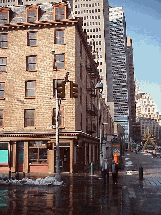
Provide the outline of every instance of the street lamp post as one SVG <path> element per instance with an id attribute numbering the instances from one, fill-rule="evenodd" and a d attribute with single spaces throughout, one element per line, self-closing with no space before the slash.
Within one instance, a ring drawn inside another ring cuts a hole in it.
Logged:
<path id="1" fill-rule="evenodd" d="M 59 151 L 59 100 L 58 96 L 57 83 L 57 66 L 56 68 L 56 75 L 55 88 L 56 104 L 56 174 L 55 178 L 57 181 L 61 181 L 60 166 Z M 55 52 L 54 47 L 53 50 L 51 52 L 54 57 Z"/>
<path id="2" fill-rule="evenodd" d="M 100 98 L 100 94 L 98 98 L 99 100 L 99 122 L 100 136 L 99 134 L 100 138 L 100 170 L 102 166 L 102 142 L 101 131 L 102 133 L 101 124 L 101 109 Z M 96 91 L 97 89 L 99 93 L 102 93 L 103 89 L 103 84 L 101 83 L 97 83 L 95 87 Z"/>

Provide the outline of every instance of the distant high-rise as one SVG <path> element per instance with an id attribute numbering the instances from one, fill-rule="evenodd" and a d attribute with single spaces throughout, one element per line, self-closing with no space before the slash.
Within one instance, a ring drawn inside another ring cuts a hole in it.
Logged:
<path id="1" fill-rule="evenodd" d="M 123 11 L 123 7 L 109 7 L 109 11 L 110 31 L 111 44 L 112 62 L 113 86 L 114 108 L 114 120 L 123 126 L 125 130 L 125 142 L 127 143 L 130 141 L 129 136 L 129 117 L 128 88 L 129 70 L 128 66 L 127 51 L 126 30 L 126 25 L 124 13 Z"/>
<path id="2" fill-rule="evenodd" d="M 112 72 L 111 57 L 110 36 L 109 32 L 110 28 L 109 23 L 109 5 L 108 0 L 94 0 L 83 2 L 85 1 L 70 0 L 71 5 L 73 9 L 73 15 L 76 17 L 82 17 L 83 19 L 83 26 L 82 26 L 84 30 L 87 34 L 87 40 L 89 44 L 93 46 L 93 51 L 96 55 L 96 60 L 98 57 L 98 68 L 101 79 L 104 87 L 103 88 L 103 98 L 104 96 L 106 102 L 109 106 L 112 117 L 114 116 L 114 111 L 113 113 L 114 108 L 113 97 L 113 81 Z"/>
<path id="3" fill-rule="evenodd" d="M 135 95 L 135 90 L 134 73 L 133 56 L 132 39 L 129 37 L 127 37 L 127 49 L 128 63 L 129 71 L 128 86 L 129 102 L 129 134 L 132 139 L 134 139 L 133 135 L 134 133 L 133 129 L 135 125 L 136 119 L 136 112 Z"/>

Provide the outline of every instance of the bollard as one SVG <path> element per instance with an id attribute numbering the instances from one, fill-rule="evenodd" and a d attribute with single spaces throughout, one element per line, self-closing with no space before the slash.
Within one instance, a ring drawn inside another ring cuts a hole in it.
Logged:
<path id="1" fill-rule="evenodd" d="M 143 167 L 141 165 L 139 168 L 139 180 L 143 180 Z"/>
<path id="2" fill-rule="evenodd" d="M 17 171 L 15 175 L 16 180 L 19 180 L 19 173 Z"/>
<path id="3" fill-rule="evenodd" d="M 11 169 L 9 172 L 9 179 L 11 179 Z"/>
<path id="4" fill-rule="evenodd" d="M 91 175 L 94 175 L 94 165 L 92 161 L 91 164 Z"/>
<path id="5" fill-rule="evenodd" d="M 23 178 L 25 178 L 25 172 L 23 172 Z"/>

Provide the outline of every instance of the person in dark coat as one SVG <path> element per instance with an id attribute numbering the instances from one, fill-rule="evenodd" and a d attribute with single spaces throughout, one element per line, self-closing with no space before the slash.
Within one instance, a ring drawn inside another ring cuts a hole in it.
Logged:
<path id="1" fill-rule="evenodd" d="M 117 164 L 116 164 L 114 160 L 113 159 L 111 168 L 112 170 L 112 175 L 113 183 L 116 184 L 117 184 L 118 172 Z"/>
<path id="2" fill-rule="evenodd" d="M 102 169 L 104 182 L 108 181 L 106 182 L 108 182 L 109 178 L 109 170 L 108 161 L 106 158 L 104 161 L 103 159 Z M 107 175 L 107 180 L 106 178 Z"/>

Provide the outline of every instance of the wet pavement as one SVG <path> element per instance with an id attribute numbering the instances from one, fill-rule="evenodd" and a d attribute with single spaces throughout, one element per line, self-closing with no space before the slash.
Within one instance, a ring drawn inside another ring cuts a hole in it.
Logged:
<path id="1" fill-rule="evenodd" d="M 143 153 L 136 154 L 131 152 L 125 153 L 124 159 L 125 169 L 119 172 L 118 185 L 113 185 L 111 175 L 110 173 L 109 183 L 104 183 L 103 179 L 99 179 L 99 175 L 91 176 L 83 174 L 82 175 L 78 174 L 71 175 L 65 174 L 62 175 L 63 185 L 59 186 L 27 186 L 29 185 L 21 186 L 5 186 L 0 185 L 0 214 L 29 214 L 27 215 L 36 214 L 76 214 L 124 214 L 161 214 L 161 176 L 160 172 L 161 162 L 161 158 L 156 158 L 152 159 L 151 155 Z M 139 181 L 139 173 L 138 171 L 141 164 L 144 171 L 144 181 Z"/>

